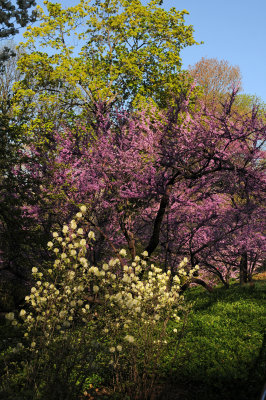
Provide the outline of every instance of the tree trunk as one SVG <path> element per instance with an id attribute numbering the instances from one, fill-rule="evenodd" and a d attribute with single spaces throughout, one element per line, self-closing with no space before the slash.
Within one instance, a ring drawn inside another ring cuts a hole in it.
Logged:
<path id="1" fill-rule="evenodd" d="M 241 285 L 248 282 L 248 261 L 247 252 L 244 252 L 241 256 L 240 265 L 239 263 L 240 273 L 240 285 Z"/>
<path id="2" fill-rule="evenodd" d="M 195 283 L 204 287 L 208 292 L 212 292 L 213 290 L 213 288 L 211 286 L 201 279 L 197 278 L 192 278 L 190 282 L 185 283 L 181 288 L 181 292 L 183 292 L 187 289 L 188 289 L 191 283 Z"/>

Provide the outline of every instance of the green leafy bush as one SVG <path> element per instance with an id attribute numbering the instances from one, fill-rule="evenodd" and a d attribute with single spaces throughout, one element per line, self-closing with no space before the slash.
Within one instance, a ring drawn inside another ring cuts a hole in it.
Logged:
<path id="1" fill-rule="evenodd" d="M 38 399 L 77 399 L 84 389 L 89 377 L 98 374 L 106 377 L 106 384 L 112 387 L 113 392 L 122 393 L 132 399 L 140 399 L 147 398 L 151 395 L 161 367 L 161 361 L 168 350 L 169 342 L 169 333 L 167 328 L 170 322 L 180 323 L 180 313 L 184 312 L 183 298 L 180 294 L 180 283 L 189 280 L 197 268 L 190 270 L 187 266 L 187 259 L 183 259 L 175 276 L 147 262 L 147 252 L 135 257 L 134 261 L 126 265 L 126 250 L 122 249 L 116 258 L 97 267 L 89 264 L 87 255 L 92 246 L 95 234 L 91 231 L 87 233 L 83 218 L 87 207 L 81 206 L 80 210 L 69 224 L 63 226 L 62 232 L 53 232 L 53 240 L 47 244 L 56 257 L 52 267 L 41 272 L 35 266 L 32 270 L 36 283 L 31 289 L 31 293 L 25 298 L 26 304 L 25 309 L 21 309 L 17 317 L 11 312 L 5 315 L 14 327 L 24 330 L 23 339 L 10 351 L 23 354 L 23 361 L 17 363 L 17 372 L 7 370 L 7 376 L 11 376 L 3 386 L 7 398 L 15 399 L 14 394 L 14 386 L 20 386 L 19 392 L 27 393 L 27 398 Z"/>

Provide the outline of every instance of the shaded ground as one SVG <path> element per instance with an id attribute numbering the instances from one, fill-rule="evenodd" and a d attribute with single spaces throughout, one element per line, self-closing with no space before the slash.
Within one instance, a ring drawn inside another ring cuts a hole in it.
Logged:
<path id="1" fill-rule="evenodd" d="M 193 310 L 189 316 L 186 330 L 180 346 L 176 354 L 171 354 L 171 348 L 169 352 L 169 357 L 164 358 L 161 369 L 161 384 L 157 386 L 152 400 L 258 400 L 266 379 L 265 373 L 266 369 L 266 283 L 262 274 L 255 283 L 245 285 L 241 287 L 237 284 L 231 285 L 229 289 L 216 288 L 211 294 L 201 288 L 194 288 L 186 292 L 187 301 L 194 303 Z M 83 400 L 110 399 L 119 399 L 108 391 L 100 389 L 92 395 L 85 395 Z M 13 335 L 12 330 L 0 330 L 0 353 L 5 349 L 7 338 Z M 0 371 L 4 366 L 0 366 Z"/>
<path id="2" fill-rule="evenodd" d="M 266 290 L 265 273 L 258 275 L 258 281 L 241 287 L 237 284 L 232 285 L 229 289 L 219 288 L 212 293 L 203 292 L 202 289 L 196 288 L 187 293 L 187 299 L 194 302 L 194 311 L 190 316 L 185 336 L 182 342 L 176 362 L 168 372 L 168 383 L 159 397 L 160 400 L 171 400 L 175 399 L 190 400 L 253 400 L 259 399 L 261 391 L 266 381 Z"/>

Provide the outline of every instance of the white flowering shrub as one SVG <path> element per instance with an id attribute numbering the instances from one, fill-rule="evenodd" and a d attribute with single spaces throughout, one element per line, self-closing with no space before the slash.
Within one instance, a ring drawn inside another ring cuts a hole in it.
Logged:
<path id="1" fill-rule="evenodd" d="M 50 351 L 57 357 L 53 360 L 55 367 L 49 376 L 49 386 L 62 374 L 62 380 L 68 379 L 71 385 L 77 386 L 77 381 L 81 384 L 100 358 L 99 354 L 104 354 L 105 365 L 111 372 L 114 389 L 127 394 L 133 399 L 142 398 L 144 391 L 148 394 L 152 391 L 162 356 L 167 349 L 169 333 L 167 329 L 170 321 L 179 322 L 181 306 L 184 297 L 180 295 L 180 283 L 190 278 L 198 267 L 187 272 L 187 259 L 183 260 L 174 276 L 149 263 L 147 252 L 143 252 L 141 256 L 137 256 L 133 262 L 126 264 L 126 250 L 122 249 L 117 257 L 99 266 L 89 265 L 87 254 L 96 237 L 91 230 L 87 235 L 83 225 L 83 216 L 87 210 L 84 205 L 68 225 L 64 225 L 61 232 L 52 232 L 53 239 L 48 243 L 48 247 L 55 256 L 54 266 L 46 271 L 31 270 L 37 283 L 31 289 L 31 293 L 25 298 L 26 307 L 20 311 L 19 318 L 15 319 L 11 313 L 6 316 L 14 325 L 22 323 L 25 330 L 23 346 L 31 353 L 34 362 L 29 370 L 33 376 L 42 359 L 43 366 L 50 359 L 47 355 Z M 57 364 L 57 359 L 61 359 L 60 352 L 66 353 L 65 348 L 70 356 L 74 354 L 77 360 L 66 378 L 64 364 L 60 368 Z M 57 392 L 46 389 L 45 396 L 51 398 L 61 398 Z M 87 353 L 95 355 L 88 361 Z"/>

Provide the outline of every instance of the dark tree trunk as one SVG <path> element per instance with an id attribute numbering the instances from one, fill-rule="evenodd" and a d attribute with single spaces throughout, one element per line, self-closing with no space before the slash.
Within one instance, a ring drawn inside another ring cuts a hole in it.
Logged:
<path id="1" fill-rule="evenodd" d="M 183 292 L 187 289 L 188 289 L 191 283 L 195 283 L 204 287 L 208 292 L 212 292 L 213 290 L 213 288 L 211 286 L 201 279 L 197 278 L 192 278 L 190 282 L 185 283 L 181 288 L 182 293 Z"/>
<path id="2" fill-rule="evenodd" d="M 248 282 L 248 261 L 247 252 L 244 252 L 241 257 L 240 264 L 239 263 L 240 273 L 240 283 L 241 285 Z"/>

